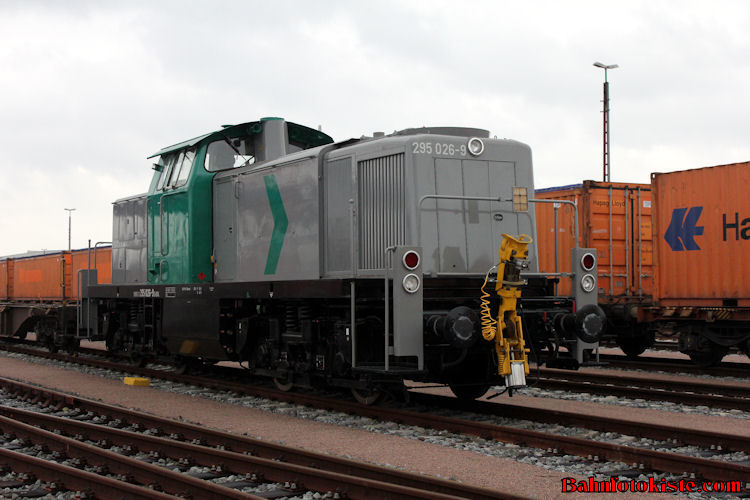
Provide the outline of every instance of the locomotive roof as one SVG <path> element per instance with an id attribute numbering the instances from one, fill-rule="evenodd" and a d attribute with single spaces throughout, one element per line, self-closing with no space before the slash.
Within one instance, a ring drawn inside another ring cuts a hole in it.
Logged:
<path id="1" fill-rule="evenodd" d="M 259 133 L 262 129 L 262 123 L 266 121 L 275 120 L 282 120 L 282 118 L 269 117 L 267 118 L 262 118 L 258 121 L 248 122 L 236 125 L 224 125 L 222 129 L 201 135 L 179 143 L 168 146 L 149 156 L 146 158 L 152 158 L 161 155 L 197 145 L 203 141 L 207 141 L 222 138 L 231 138 Z M 303 149 L 325 145 L 333 142 L 332 138 L 326 134 L 318 130 L 291 122 L 286 122 L 290 142 L 294 142 L 302 145 Z"/>

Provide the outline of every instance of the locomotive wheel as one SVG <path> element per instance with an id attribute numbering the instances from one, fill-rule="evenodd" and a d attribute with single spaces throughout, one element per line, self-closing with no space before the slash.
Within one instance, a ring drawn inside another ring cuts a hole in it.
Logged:
<path id="1" fill-rule="evenodd" d="M 726 354 L 728 353 L 728 348 L 711 342 L 711 344 L 708 351 L 691 351 L 687 353 L 693 362 L 701 368 L 707 368 L 718 365 Z"/>
<path id="2" fill-rule="evenodd" d="M 273 377 L 273 382 L 277 389 L 281 390 L 279 391 L 287 392 L 291 390 L 293 386 L 293 381 L 283 380 L 277 377 Z"/>
<path id="3" fill-rule="evenodd" d="M 135 367 L 142 368 L 146 366 L 147 362 L 147 358 L 139 353 L 131 352 L 127 359 L 128 364 Z"/>
<path id="4" fill-rule="evenodd" d="M 175 372 L 180 375 L 186 374 L 192 370 L 194 363 L 192 359 L 180 357 L 175 358 Z"/>
<path id="5" fill-rule="evenodd" d="M 354 397 L 360 404 L 369 406 L 375 403 L 380 398 L 382 394 L 379 390 L 375 389 L 370 389 L 362 390 L 355 388 L 351 388 L 351 392 Z"/>
<path id="6" fill-rule="evenodd" d="M 76 354 L 80 346 L 80 339 L 73 338 L 69 338 L 65 343 L 64 350 L 70 354 Z"/>
<path id="7" fill-rule="evenodd" d="M 465 400 L 474 400 L 484 395 L 489 390 L 491 386 L 485 383 L 470 384 L 454 383 L 450 383 L 449 386 L 451 390 L 458 399 Z"/>

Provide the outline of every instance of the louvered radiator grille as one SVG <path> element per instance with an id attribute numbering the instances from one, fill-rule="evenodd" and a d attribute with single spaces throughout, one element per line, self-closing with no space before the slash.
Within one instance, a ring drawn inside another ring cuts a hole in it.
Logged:
<path id="1" fill-rule="evenodd" d="M 385 268 L 385 249 L 389 246 L 405 244 L 406 224 L 404 157 L 402 153 L 358 162 L 358 170 L 359 202 L 358 206 L 359 222 L 359 268 L 364 270 Z"/>

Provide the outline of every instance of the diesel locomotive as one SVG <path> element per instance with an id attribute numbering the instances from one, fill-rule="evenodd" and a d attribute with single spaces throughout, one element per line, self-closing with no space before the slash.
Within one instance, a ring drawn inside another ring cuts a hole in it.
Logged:
<path id="1" fill-rule="evenodd" d="M 404 379 L 448 384 L 458 397 L 478 398 L 494 385 L 524 386 L 530 351 L 548 356 L 548 364 L 575 367 L 594 350 L 607 321 L 597 303 L 596 249 L 572 248 L 570 272 L 539 274 L 536 246 L 535 200 L 530 147 L 517 141 L 491 138 L 486 130 L 455 127 L 418 128 L 336 142 L 323 132 L 277 118 L 234 125 L 164 148 L 153 155 L 153 176 L 147 193 L 114 202 L 111 284 L 100 283 L 95 266 L 79 270 L 80 298 L 76 303 L 75 326 L 59 325 L 56 336 L 105 341 L 108 349 L 139 362 L 168 355 L 188 370 L 193 364 L 232 360 L 259 375 L 270 377 L 280 389 L 321 384 L 350 389 L 359 400 L 370 404 L 382 391 L 401 386 Z M 555 294 L 558 281 L 572 281 L 568 295 Z"/>

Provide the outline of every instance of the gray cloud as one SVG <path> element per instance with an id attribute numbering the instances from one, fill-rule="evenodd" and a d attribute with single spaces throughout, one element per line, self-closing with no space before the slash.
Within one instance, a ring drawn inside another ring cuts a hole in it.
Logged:
<path id="1" fill-rule="evenodd" d="M 613 180 L 648 182 L 650 171 L 669 171 L 750 159 L 747 118 L 750 98 L 744 88 L 750 77 L 749 11 L 743 1 L 691 2 L 463 2 L 434 1 L 308 2 L 287 0 L 278 2 L 3 2 L 0 6 L 0 136 L 3 154 L 0 181 L 0 255 L 41 248 L 67 247 L 67 214 L 62 208 L 75 206 L 73 246 L 83 247 L 88 239 L 105 240 L 111 237 L 111 200 L 146 190 L 151 175 L 146 156 L 165 146 L 219 127 L 271 115 L 322 128 L 337 139 L 422 125 L 463 125 L 490 129 L 493 134 L 524 141 L 533 147 L 537 186 L 568 184 L 601 176 L 601 71 L 590 65 L 596 60 L 621 65 L 611 73 Z"/>

